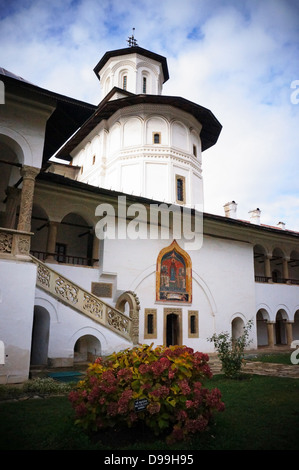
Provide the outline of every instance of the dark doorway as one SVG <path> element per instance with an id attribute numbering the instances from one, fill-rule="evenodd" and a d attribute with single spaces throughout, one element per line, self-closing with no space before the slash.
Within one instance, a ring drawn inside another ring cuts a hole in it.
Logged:
<path id="1" fill-rule="evenodd" d="M 176 345 L 180 342 L 178 341 L 179 335 L 179 325 L 178 316 L 175 314 L 169 314 L 167 315 L 166 334 L 166 345 L 168 346 L 172 345 Z"/>
<path id="2" fill-rule="evenodd" d="M 275 328 L 276 340 L 276 344 L 278 345 L 287 344 L 286 329 L 286 322 L 284 318 L 282 313 L 283 311 L 281 310 L 277 312 L 276 319 Z"/>
<path id="3" fill-rule="evenodd" d="M 50 321 L 50 317 L 48 311 L 43 307 L 39 306 L 35 306 L 34 311 L 34 316 L 32 333 L 31 354 L 31 365 L 46 365 L 48 361 L 48 347 L 49 341 Z"/>

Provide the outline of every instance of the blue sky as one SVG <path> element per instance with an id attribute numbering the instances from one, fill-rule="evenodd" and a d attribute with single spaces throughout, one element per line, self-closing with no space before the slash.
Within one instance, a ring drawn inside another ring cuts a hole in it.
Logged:
<path id="1" fill-rule="evenodd" d="M 106 51 L 125 47 L 134 27 L 138 45 L 167 57 L 170 79 L 164 85 L 163 94 L 183 97 L 211 109 L 224 128 L 217 144 L 203 154 L 204 211 L 224 215 L 223 205 L 232 199 L 238 203 L 238 216 L 248 221 L 250 210 L 260 207 L 262 223 L 275 226 L 282 220 L 290 230 L 299 230 L 299 112 L 298 93 L 291 86 L 299 77 L 299 2 L 295 0 L 163 0 L 156 2 L 145 0 L 51 0 L 0 0 L 0 66 L 44 88 L 95 104 L 102 99 L 98 80 L 92 70 Z"/>

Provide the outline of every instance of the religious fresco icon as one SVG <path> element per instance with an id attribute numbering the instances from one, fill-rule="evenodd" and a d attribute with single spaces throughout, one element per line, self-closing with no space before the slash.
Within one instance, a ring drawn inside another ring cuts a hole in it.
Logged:
<path id="1" fill-rule="evenodd" d="M 175 240 L 169 247 L 162 249 L 158 257 L 156 274 L 157 282 L 156 288 L 157 292 L 156 300 L 160 301 L 192 303 L 192 294 L 191 289 L 192 283 L 191 260 L 188 254 L 180 248 Z"/>

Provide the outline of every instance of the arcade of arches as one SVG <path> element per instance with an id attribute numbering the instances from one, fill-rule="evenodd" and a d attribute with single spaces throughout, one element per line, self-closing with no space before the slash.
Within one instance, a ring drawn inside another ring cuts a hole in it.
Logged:
<path id="1" fill-rule="evenodd" d="M 294 321 L 290 321 L 288 314 L 284 309 L 279 309 L 276 314 L 275 321 L 270 321 L 270 316 L 267 310 L 262 308 L 258 310 L 256 317 L 257 333 L 257 342 L 258 346 L 266 346 L 271 347 L 285 345 L 290 347 L 293 340 L 299 339 L 299 310 L 296 311 L 294 317 Z"/>
<path id="2" fill-rule="evenodd" d="M 292 250 L 287 253 L 278 247 L 275 248 L 271 251 L 266 249 L 261 245 L 255 245 L 254 250 L 254 259 L 255 281 L 257 282 L 290 284 L 299 285 L 299 251 Z"/>

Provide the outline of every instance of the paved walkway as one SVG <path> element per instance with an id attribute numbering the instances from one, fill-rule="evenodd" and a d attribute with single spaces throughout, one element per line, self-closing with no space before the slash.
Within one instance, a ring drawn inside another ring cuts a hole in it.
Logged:
<path id="1" fill-rule="evenodd" d="M 247 361 L 242 370 L 246 373 L 251 373 L 261 375 L 266 375 L 282 377 L 299 378 L 299 365 L 288 365 L 280 364 L 264 363 L 256 361 L 257 362 L 251 361 Z"/>
<path id="2" fill-rule="evenodd" d="M 286 365 L 282 364 L 266 363 L 257 361 L 247 360 L 245 358 L 245 363 L 242 369 L 243 372 L 253 374 L 274 376 L 283 377 L 295 378 L 299 378 L 299 365 Z M 214 375 L 221 373 L 221 363 L 215 354 L 210 356 L 209 364 Z M 247 355 L 251 355 L 259 354 L 263 352 L 267 354 L 277 352 L 277 350 L 273 350 L 265 349 L 264 351 L 260 350 L 258 352 L 252 351 Z M 291 354 L 294 350 L 279 351 L 282 352 L 286 352 Z"/>

